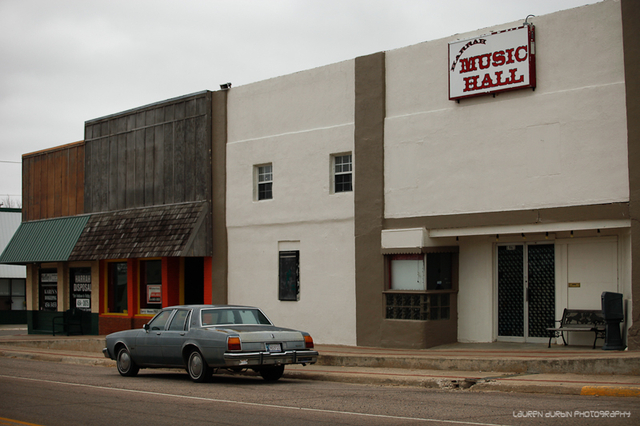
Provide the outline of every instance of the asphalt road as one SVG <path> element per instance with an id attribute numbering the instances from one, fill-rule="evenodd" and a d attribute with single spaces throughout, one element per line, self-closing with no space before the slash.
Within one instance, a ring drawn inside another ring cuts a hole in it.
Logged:
<path id="1" fill-rule="evenodd" d="M 455 391 L 445 391 L 412 387 L 387 387 L 286 379 L 270 384 L 257 377 L 231 376 L 216 376 L 211 384 L 196 384 L 191 382 L 186 373 L 176 370 L 142 370 L 137 378 L 123 378 L 113 368 L 0 358 L 0 424 L 71 425 L 106 425 L 123 424 L 146 425 L 333 425 L 523 425 L 636 425 L 640 416 L 640 405 L 637 398 L 620 398 Z"/>

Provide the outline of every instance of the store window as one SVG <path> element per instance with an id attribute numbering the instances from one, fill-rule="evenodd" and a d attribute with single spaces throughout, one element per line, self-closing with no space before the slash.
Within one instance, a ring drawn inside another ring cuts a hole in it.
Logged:
<path id="1" fill-rule="evenodd" d="M 58 278 L 56 269 L 44 269 L 40 271 L 39 280 L 39 310 L 46 311 L 58 311 L 58 295 L 57 284 Z"/>
<path id="2" fill-rule="evenodd" d="M 107 290 L 108 308 L 108 313 L 127 313 L 128 309 L 127 282 L 127 262 L 110 262 L 108 265 L 108 286 Z"/>
<path id="3" fill-rule="evenodd" d="M 140 314 L 156 314 L 162 307 L 162 260 L 146 260 L 140 262 L 140 293 L 141 297 L 140 304 Z"/>
<path id="4" fill-rule="evenodd" d="M 352 174 L 353 170 L 352 163 L 352 154 L 348 154 L 332 155 L 333 179 L 333 193 L 350 192 L 353 190 L 353 184 Z"/>
<path id="5" fill-rule="evenodd" d="M 255 174 L 255 200 L 267 200 L 273 198 L 273 169 L 272 164 L 266 164 L 264 165 L 256 166 L 254 174 Z"/>
<path id="6" fill-rule="evenodd" d="M 11 310 L 15 311 L 22 310 L 26 310 L 26 279 L 22 278 L 2 278 L 0 281 L 0 310 Z"/>
<path id="7" fill-rule="evenodd" d="M 292 250 L 288 251 L 279 251 L 279 300 L 284 301 L 299 301 L 300 284 L 299 263 L 300 256 L 298 250 Z"/>
<path id="8" fill-rule="evenodd" d="M 91 311 L 91 268 L 70 268 L 70 307 L 80 309 L 89 312 Z"/>
<path id="9" fill-rule="evenodd" d="M 438 320 L 446 320 L 451 318 L 451 302 L 455 292 L 454 264 L 457 253 L 449 252 L 417 254 L 401 254 L 388 256 L 389 280 L 388 289 L 385 293 L 386 309 L 386 319 L 417 320 L 425 321 Z"/>

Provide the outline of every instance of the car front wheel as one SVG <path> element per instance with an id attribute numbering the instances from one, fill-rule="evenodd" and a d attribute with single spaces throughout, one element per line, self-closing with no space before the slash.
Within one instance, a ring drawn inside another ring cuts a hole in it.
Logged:
<path id="1" fill-rule="evenodd" d="M 131 377 L 137 375 L 139 368 L 133 360 L 129 351 L 126 347 L 123 347 L 118 350 L 117 355 L 117 368 L 119 373 L 123 376 L 127 376 Z"/>
<path id="2" fill-rule="evenodd" d="M 189 356 L 187 365 L 187 369 L 191 379 L 195 382 L 199 383 L 203 383 L 209 381 L 213 373 L 213 371 L 206 362 L 202 355 L 198 350 L 194 350 Z"/>
<path id="3" fill-rule="evenodd" d="M 275 381 L 279 380 L 282 376 L 284 372 L 284 365 L 278 365 L 280 366 L 266 367 L 261 368 L 259 372 L 263 379 L 267 381 Z"/>

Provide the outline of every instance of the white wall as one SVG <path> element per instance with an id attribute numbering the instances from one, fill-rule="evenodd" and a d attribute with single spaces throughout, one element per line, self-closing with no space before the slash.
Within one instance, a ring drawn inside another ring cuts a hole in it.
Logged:
<path id="1" fill-rule="evenodd" d="M 493 243 L 488 237 L 463 238 L 460 243 L 458 309 L 458 342 L 489 342 L 493 340 L 494 297 L 493 272 Z"/>
<path id="2" fill-rule="evenodd" d="M 514 210 L 617 202 L 629 200 L 625 103 L 620 5 L 616 0 L 529 19 L 535 24 L 536 38 L 537 88 L 463 100 L 459 103 L 448 100 L 447 42 L 522 25 L 522 21 L 387 52 L 387 118 L 385 124 L 385 215 L 389 218 Z"/>
<path id="3" fill-rule="evenodd" d="M 229 250 L 229 302 L 261 306 L 276 324 L 306 330 L 320 343 L 355 344 L 355 266 L 353 221 L 354 211 L 353 193 L 331 194 L 331 154 L 353 152 L 354 115 L 354 61 L 348 61 L 229 90 L 228 99 L 227 191 L 227 219 Z M 278 246 L 282 242 L 298 245 L 300 252 L 300 302 L 279 302 L 278 297 Z M 253 201 L 253 166 L 266 163 L 273 164 L 273 200 Z"/>

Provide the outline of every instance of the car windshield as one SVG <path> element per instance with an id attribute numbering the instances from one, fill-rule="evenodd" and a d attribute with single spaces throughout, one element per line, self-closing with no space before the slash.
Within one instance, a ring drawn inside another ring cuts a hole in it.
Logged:
<path id="1" fill-rule="evenodd" d="M 202 326 L 237 324 L 254 325 L 273 325 L 259 309 L 233 308 L 224 308 L 222 309 L 207 309 L 201 311 Z"/>

